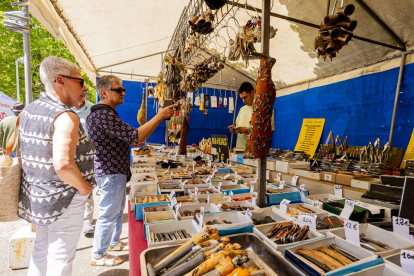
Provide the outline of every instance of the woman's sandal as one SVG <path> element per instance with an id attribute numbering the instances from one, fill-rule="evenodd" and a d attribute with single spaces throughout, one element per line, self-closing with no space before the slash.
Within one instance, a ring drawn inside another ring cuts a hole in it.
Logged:
<path id="1" fill-rule="evenodd" d="M 100 258 L 96 258 L 92 257 L 91 261 L 91 265 L 96 266 L 116 266 L 121 264 L 125 261 L 124 260 L 123 258 L 107 254 Z"/>
<path id="2" fill-rule="evenodd" d="M 118 244 L 111 246 L 108 248 L 108 251 L 129 251 L 129 247 L 128 243 L 120 242 L 118 242 Z"/>

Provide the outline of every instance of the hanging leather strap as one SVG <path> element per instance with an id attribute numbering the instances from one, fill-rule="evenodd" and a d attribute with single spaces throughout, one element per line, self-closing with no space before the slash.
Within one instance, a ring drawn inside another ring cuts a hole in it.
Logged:
<path id="1" fill-rule="evenodd" d="M 13 149 L 15 142 L 16 135 L 19 128 L 20 118 L 21 113 L 17 118 L 15 126 L 15 129 L 7 144 L 6 151 L 6 156 L 9 156 L 11 153 Z M 18 156 L 20 140 L 19 138 L 20 136 L 19 134 L 17 138 L 16 153 L 16 157 Z"/>

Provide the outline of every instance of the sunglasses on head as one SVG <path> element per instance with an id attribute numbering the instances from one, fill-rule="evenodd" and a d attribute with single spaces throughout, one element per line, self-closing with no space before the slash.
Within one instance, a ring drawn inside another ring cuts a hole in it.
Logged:
<path id="1" fill-rule="evenodd" d="M 122 87 L 120 88 L 115 88 L 117 89 L 112 88 L 109 90 L 114 91 L 121 94 L 122 93 L 126 91 L 126 88 Z"/>
<path id="2" fill-rule="evenodd" d="M 59 76 L 70 79 L 79 80 L 79 83 L 83 89 L 85 82 L 83 78 L 78 78 L 69 76 L 61 75 Z M 57 80 L 53 81 L 56 82 L 56 81 Z"/>

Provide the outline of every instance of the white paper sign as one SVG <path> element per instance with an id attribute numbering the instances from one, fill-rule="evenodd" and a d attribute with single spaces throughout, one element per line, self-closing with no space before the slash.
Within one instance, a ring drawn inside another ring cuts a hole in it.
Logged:
<path id="1" fill-rule="evenodd" d="M 246 210 L 245 216 L 247 216 L 249 218 L 253 217 L 252 216 L 252 214 L 249 208 Z"/>
<path id="2" fill-rule="evenodd" d="M 194 190 L 194 195 L 195 201 L 198 201 L 198 187 L 195 187 Z"/>
<path id="3" fill-rule="evenodd" d="M 222 204 L 221 205 L 220 203 L 216 205 L 218 210 L 220 211 Z"/>
<path id="4" fill-rule="evenodd" d="M 231 191 L 229 193 L 230 198 L 231 197 L 235 194 Z"/>
<path id="5" fill-rule="evenodd" d="M 266 179 L 270 179 L 270 171 L 268 170 L 266 170 Z"/>
<path id="6" fill-rule="evenodd" d="M 254 191 L 254 182 L 252 181 L 250 181 L 250 193 L 253 193 Z"/>
<path id="7" fill-rule="evenodd" d="M 279 185 L 279 189 L 283 189 L 284 187 L 285 181 L 281 181 Z"/>
<path id="8" fill-rule="evenodd" d="M 329 181 L 331 182 L 332 180 L 332 175 L 328 174 L 325 174 L 324 176 L 324 180 Z"/>
<path id="9" fill-rule="evenodd" d="M 341 197 L 343 197 L 342 186 L 343 185 L 334 185 L 334 190 L 335 196 L 343 198 Z"/>
<path id="10" fill-rule="evenodd" d="M 301 199 L 302 202 L 306 202 L 306 197 L 304 191 L 304 189 L 300 188 L 299 187 L 299 191 Z"/>
<path id="11" fill-rule="evenodd" d="M 212 148 L 211 151 L 212 156 L 213 155 L 217 154 L 217 149 L 216 148 Z"/>
<path id="12" fill-rule="evenodd" d="M 165 176 L 168 172 L 170 168 L 170 166 L 168 166 L 168 168 L 164 173 Z"/>
<path id="13" fill-rule="evenodd" d="M 312 206 L 317 208 L 321 209 L 321 202 L 316 200 L 315 199 L 312 203 Z"/>
<path id="14" fill-rule="evenodd" d="M 407 239 L 410 239 L 409 230 L 409 220 L 407 219 L 402 218 L 394 216 L 393 217 L 393 232 Z"/>
<path id="15" fill-rule="evenodd" d="M 199 222 L 199 228 L 201 229 L 203 225 L 204 209 L 204 207 L 200 207 Z"/>
<path id="16" fill-rule="evenodd" d="M 359 222 L 357 222 L 349 220 L 345 220 L 344 223 L 345 232 L 346 240 L 358 246 L 360 246 L 360 241 Z"/>
<path id="17" fill-rule="evenodd" d="M 207 192 L 207 198 L 206 203 L 210 203 L 210 194 L 207 190 L 206 194 Z"/>
<path id="18" fill-rule="evenodd" d="M 213 168 L 215 172 L 216 170 L 217 172 L 217 166 L 215 164 Z"/>
<path id="19" fill-rule="evenodd" d="M 277 180 L 281 180 L 281 178 L 282 174 L 281 173 L 277 173 Z"/>
<path id="20" fill-rule="evenodd" d="M 187 164 L 185 171 L 188 171 L 189 164 L 188 166 Z"/>
<path id="21" fill-rule="evenodd" d="M 298 216 L 298 221 L 303 224 L 309 226 L 310 229 L 315 230 L 316 230 L 316 215 L 313 215 L 308 213 L 300 212 Z"/>
<path id="22" fill-rule="evenodd" d="M 171 207 L 173 208 L 176 203 L 177 205 L 177 200 L 175 197 L 171 199 Z"/>
<path id="23" fill-rule="evenodd" d="M 256 203 L 257 193 L 252 193 L 252 204 L 257 205 Z"/>
<path id="24" fill-rule="evenodd" d="M 294 177 L 293 175 L 292 184 L 293 186 L 297 186 L 297 184 L 299 176 L 295 175 Z"/>
<path id="25" fill-rule="evenodd" d="M 300 189 L 305 190 L 305 184 L 301 184 L 300 187 Z"/>
<path id="26" fill-rule="evenodd" d="M 354 209 L 355 204 L 354 201 L 346 199 L 345 201 L 345 205 L 340 215 L 340 217 L 348 219 L 351 215 Z"/>
<path id="27" fill-rule="evenodd" d="M 280 209 L 282 213 L 286 214 L 288 206 L 288 205 L 290 202 L 290 200 L 285 199 L 284 198 L 280 204 Z"/>
<path id="28" fill-rule="evenodd" d="M 208 161 L 208 166 L 211 167 L 211 160 Z"/>
<path id="29" fill-rule="evenodd" d="M 172 199 L 173 198 L 175 194 L 175 190 L 172 190 L 170 193 L 170 198 Z"/>
<path id="30" fill-rule="evenodd" d="M 414 251 L 410 250 L 401 250 L 400 255 L 400 260 L 401 266 L 404 272 L 409 275 L 414 275 Z"/>
<path id="31" fill-rule="evenodd" d="M 179 209 L 181 206 L 181 202 L 179 203 L 175 206 L 175 211 L 177 218 L 179 214 Z"/>

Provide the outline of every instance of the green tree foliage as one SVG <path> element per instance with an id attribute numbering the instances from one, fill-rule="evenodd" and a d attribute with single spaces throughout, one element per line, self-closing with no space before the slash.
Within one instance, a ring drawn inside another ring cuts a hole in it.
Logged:
<path id="1" fill-rule="evenodd" d="M 0 6 L 0 91 L 11 97 L 16 98 L 17 87 L 16 86 L 16 77 L 15 60 L 23 56 L 23 35 L 5 29 L 3 23 L 3 11 L 19 9 L 10 7 L 13 1 L 7 0 L 2 0 Z M 75 59 L 61 39 L 56 40 L 33 16 L 30 23 L 31 27 L 31 54 L 32 82 L 33 98 L 37 99 L 44 90 L 44 86 L 40 80 L 39 75 L 39 67 L 42 60 L 48 56 L 53 55 L 66 59 L 77 64 Z M 82 75 L 88 88 L 87 96 L 87 100 L 95 103 L 95 87 L 84 72 L 82 70 Z M 19 62 L 19 77 L 20 101 L 24 102 L 25 97 L 24 78 L 24 65 Z"/>

